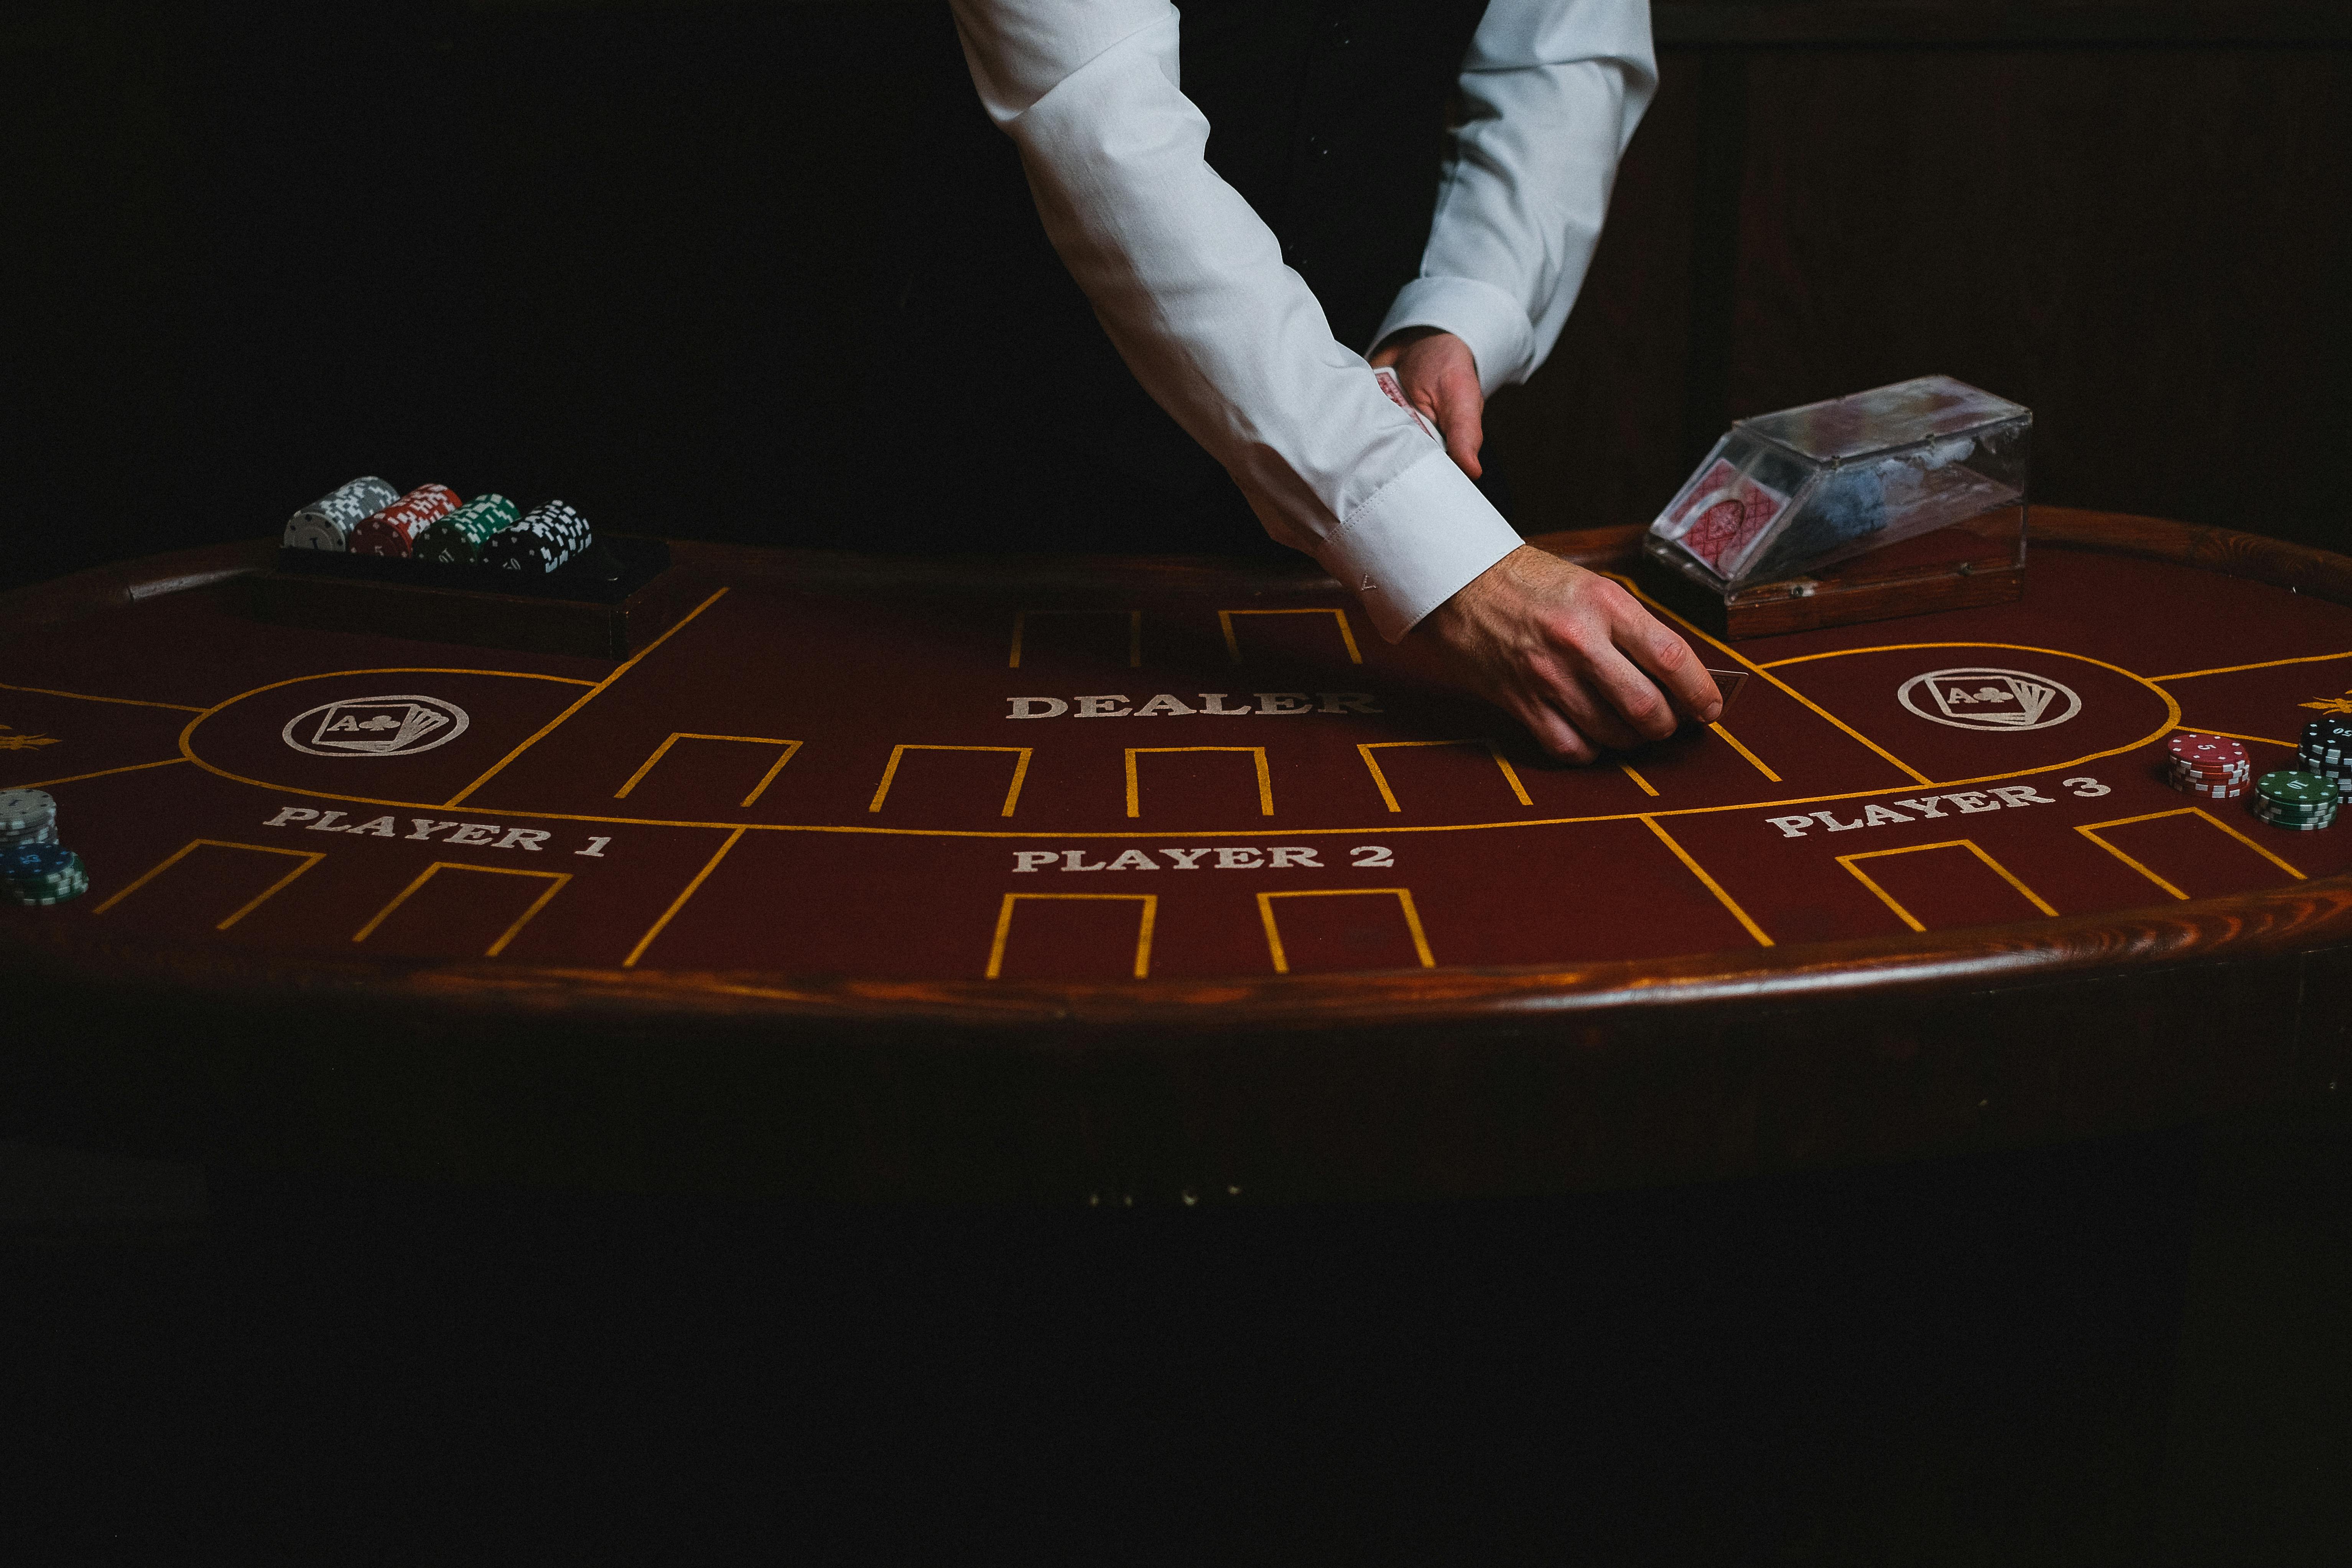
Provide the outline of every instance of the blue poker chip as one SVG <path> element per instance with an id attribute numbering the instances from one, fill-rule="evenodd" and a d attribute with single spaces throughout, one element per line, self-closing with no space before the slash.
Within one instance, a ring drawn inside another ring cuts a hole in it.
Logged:
<path id="1" fill-rule="evenodd" d="M 0 849 L 0 878 L 13 881 L 54 876 L 76 862 L 74 852 L 54 841 L 26 840 Z"/>
<path id="2" fill-rule="evenodd" d="M 0 900 L 21 906 L 50 906 L 76 899 L 89 890 L 89 874 L 77 853 L 53 843 L 32 843 L 16 846 L 0 853 Z"/>

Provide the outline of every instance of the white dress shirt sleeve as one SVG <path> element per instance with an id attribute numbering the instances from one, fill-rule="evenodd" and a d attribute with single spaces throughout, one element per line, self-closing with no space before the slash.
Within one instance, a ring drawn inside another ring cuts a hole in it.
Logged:
<path id="1" fill-rule="evenodd" d="M 1283 263 L 1276 237 L 1204 160 L 1209 123 L 1180 90 L 1179 16 L 1168 0 L 951 0 L 968 63 L 986 110 L 1017 145 L 1047 235 L 1141 385 L 1230 472 L 1272 537 L 1312 555 L 1358 595 L 1375 627 L 1391 642 L 1520 542 L 1517 536 L 1410 415 L 1388 401 L 1359 353 L 1334 341 L 1321 308 L 1301 278 Z M 1515 300 L 1518 270 L 1488 286 Z"/>
<path id="2" fill-rule="evenodd" d="M 1549 354 L 1582 282 L 1601 231 L 1619 160 L 1654 90 L 1656 73 L 1647 0 L 1493 0 L 1474 36 L 1459 81 L 1466 119 L 1453 139 L 1420 277 L 1402 289 L 1373 342 L 1410 326 L 1435 327 L 1461 337 L 1473 350 L 1485 392 L 1526 380 Z"/>

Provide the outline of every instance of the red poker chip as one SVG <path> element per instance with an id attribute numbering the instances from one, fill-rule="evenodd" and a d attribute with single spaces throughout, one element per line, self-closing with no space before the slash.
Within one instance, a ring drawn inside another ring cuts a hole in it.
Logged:
<path id="1" fill-rule="evenodd" d="M 412 553 L 412 540 L 394 524 L 388 523 L 376 517 L 370 517 L 354 526 L 348 539 L 347 552 L 353 554 L 397 557 L 406 557 Z"/>
<path id="2" fill-rule="evenodd" d="M 2172 787 L 2184 793 L 2191 793 L 2210 798 L 2227 800 L 2239 798 L 2248 793 L 2251 782 L 2244 778 L 2224 779 L 2201 779 L 2176 766 L 2168 772 L 2167 781 Z"/>

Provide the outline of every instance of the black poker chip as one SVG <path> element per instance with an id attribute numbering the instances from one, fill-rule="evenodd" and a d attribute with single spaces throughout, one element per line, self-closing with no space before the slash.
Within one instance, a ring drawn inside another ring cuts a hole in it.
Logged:
<path id="1" fill-rule="evenodd" d="M 593 543 L 593 532 L 586 519 L 575 509 L 558 500 L 539 506 L 484 542 L 477 558 L 481 565 L 497 570 L 538 574 L 554 572 Z"/>

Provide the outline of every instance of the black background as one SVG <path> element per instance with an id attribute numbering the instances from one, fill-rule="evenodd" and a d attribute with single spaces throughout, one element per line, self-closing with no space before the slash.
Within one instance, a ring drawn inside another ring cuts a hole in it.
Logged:
<path id="1" fill-rule="evenodd" d="M 353 0 L 330 6 L 21 0 L 0 17 L 0 247 L 6 306 L 0 585 L 175 545 L 270 532 L 295 508 L 355 474 L 572 500 L 605 529 L 776 542 L 888 530 L 872 468 L 888 458 L 892 250 L 911 232 L 952 253 L 956 233 L 895 208 L 902 163 L 954 124 L 932 100 L 949 31 L 930 4 L 488 5 Z M 2038 497 L 2336 542 L 2347 535 L 2337 465 L 2352 400 L 2339 369 L 2352 321 L 2352 22 L 2312 5 L 1790 5 L 1726 1 L 1658 8 L 1664 86 L 1628 159 L 1591 282 L 1550 365 L 1496 404 L 1490 426 L 1524 529 L 1646 521 L 1727 419 L 1935 370 L 1962 375 L 2036 408 Z M 979 415 L 1049 447 L 1019 407 L 992 406 L 980 385 Z"/>
<path id="2" fill-rule="evenodd" d="M 335 5 L 47 5 L 11 6 L 6 51 L 9 311 L 7 580 L 13 584 L 158 548 L 270 532 L 290 510 L 356 474 L 572 500 L 605 529 L 730 538 L 788 537 L 793 512 L 844 498 L 873 327 L 875 240 L 908 116 L 906 50 L 941 31 L 930 7 L 848 5 L 504 11 L 358 0 Z"/>

